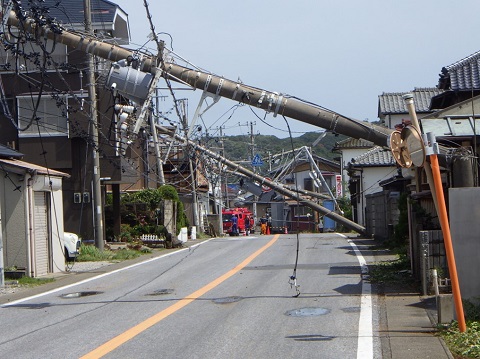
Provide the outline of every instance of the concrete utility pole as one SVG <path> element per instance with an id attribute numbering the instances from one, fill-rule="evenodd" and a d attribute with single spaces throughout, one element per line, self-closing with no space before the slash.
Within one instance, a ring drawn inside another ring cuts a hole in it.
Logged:
<path id="1" fill-rule="evenodd" d="M 98 134 L 98 124 L 95 82 L 95 76 L 94 55 L 88 53 L 88 90 L 90 102 L 90 122 L 93 144 L 92 152 L 93 158 L 93 189 L 95 233 L 95 246 L 100 250 L 104 250 L 104 236 L 103 219 L 102 198 L 99 154 L 97 151 L 99 147 Z M 85 22 L 85 29 L 88 34 L 93 36 L 93 31 L 91 23 L 91 11 L 90 0 L 84 0 Z"/>
<path id="2" fill-rule="evenodd" d="M 255 156 L 255 143 L 254 128 L 253 126 L 257 123 L 253 122 L 250 122 L 250 135 L 251 145 L 250 143 L 251 149 L 251 158 L 252 162 Z M 253 212 L 254 223 L 257 223 L 257 208 L 258 196 L 254 195 L 254 199 L 252 208 Z M 252 168 L 254 173 L 257 173 L 256 167 L 252 164 Z"/>
<path id="3" fill-rule="evenodd" d="M 189 168 L 191 180 L 192 194 L 192 203 L 193 221 L 193 225 L 198 228 L 199 224 L 198 207 L 197 195 L 196 186 L 196 170 L 197 166 L 195 166 L 195 173 L 192 158 L 195 152 L 190 153 L 190 150 L 187 145 L 185 149 L 185 153 L 188 157 Z M 186 103 L 187 99 L 183 99 L 179 100 L 181 105 L 181 116 L 183 127 L 184 125 L 185 134 L 188 135 L 188 124 Z"/>
<path id="4" fill-rule="evenodd" d="M 360 122 L 313 104 L 307 103 L 286 95 L 260 89 L 194 69 L 189 68 L 168 62 L 163 63 L 161 68 L 156 67 L 156 57 L 144 57 L 138 70 L 156 75 L 157 71 L 162 71 L 162 76 L 176 82 L 182 83 L 198 89 L 238 102 L 250 105 L 272 113 L 274 117 L 280 115 L 294 119 L 323 128 L 332 132 L 358 139 L 364 139 L 370 141 L 379 146 L 388 146 L 388 139 L 393 130 L 366 122 Z M 105 59 L 113 61 L 120 61 L 136 55 L 134 51 L 97 40 L 97 38 L 81 36 L 64 30 L 61 34 L 50 32 L 48 26 L 38 26 L 33 19 L 29 18 L 20 21 L 12 10 L 8 19 L 7 25 L 11 25 L 38 36 L 45 36 L 65 45 L 86 53 L 90 53 Z"/>
<path id="5" fill-rule="evenodd" d="M 153 75 L 153 81 L 159 74 L 166 78 L 218 96 L 259 108 L 272 113 L 274 117 L 278 115 L 287 117 L 317 126 L 333 132 L 355 138 L 368 140 L 380 146 L 387 146 L 389 137 L 394 131 L 389 129 L 366 122 L 360 122 L 313 104 L 298 100 L 294 97 L 260 89 L 194 69 L 167 62 L 161 64 L 161 68 L 157 67 L 156 58 L 145 56 L 139 64 L 138 71 L 147 72 Z M 7 25 L 14 26 L 37 36 L 45 36 L 74 49 L 95 55 L 111 61 L 120 61 L 136 55 L 134 51 L 100 41 L 92 36 L 81 36 L 65 30 L 60 33 L 53 33 L 48 26 L 38 25 L 35 20 L 30 18 L 19 20 L 12 10 L 8 19 Z M 230 161 L 219 155 L 205 149 L 201 149 L 204 153 L 231 168 L 271 188 L 284 195 L 294 199 L 298 199 L 306 205 L 332 219 L 361 234 L 366 234 L 365 228 L 317 204 L 299 197 L 297 193 L 291 191 Z M 186 143 L 196 149 L 200 150 L 200 146 L 172 132 L 171 137 Z M 165 127 L 157 126 L 160 130 L 170 133 Z"/>
<path id="6" fill-rule="evenodd" d="M 161 158 L 161 155 L 158 141 L 158 137 L 156 127 L 156 121 L 159 117 L 159 98 L 158 89 L 156 89 L 156 97 L 155 95 L 156 105 L 155 107 L 156 113 L 155 119 L 153 115 L 150 116 L 150 128 L 152 133 L 154 146 L 156 155 L 157 168 L 158 174 L 158 179 L 159 177 L 158 183 L 160 186 L 165 185 L 165 180 L 163 166 L 163 162 Z"/>
<path id="7" fill-rule="evenodd" d="M 218 230 L 219 236 L 223 236 L 223 218 L 222 214 L 223 204 L 223 194 L 222 187 L 223 183 L 222 176 L 223 169 L 222 168 L 222 164 L 218 163 L 219 172 L 218 175 L 218 188 L 220 189 L 218 199 L 218 218 L 219 226 Z M 223 130 L 224 126 L 220 126 L 219 129 L 220 138 L 219 136 L 220 150 L 220 154 L 224 157 L 224 143 Z M 227 199 L 228 195 L 226 187 L 226 180 L 225 183 L 225 195 Z"/>
<path id="8" fill-rule="evenodd" d="M 209 150 L 199 145 L 194 142 L 175 133 L 162 126 L 158 126 L 159 130 L 170 135 L 172 138 L 192 147 L 193 149 L 202 153 L 224 165 L 236 172 L 247 176 L 258 182 L 262 185 L 265 185 L 288 197 L 299 201 L 303 204 L 309 207 L 327 217 L 332 219 L 361 234 L 366 234 L 366 228 L 345 218 L 331 210 L 321 206 L 318 204 L 303 198 L 295 191 L 287 189 L 284 185 L 276 183 L 245 168 L 234 162 L 229 160 L 217 153 Z"/>

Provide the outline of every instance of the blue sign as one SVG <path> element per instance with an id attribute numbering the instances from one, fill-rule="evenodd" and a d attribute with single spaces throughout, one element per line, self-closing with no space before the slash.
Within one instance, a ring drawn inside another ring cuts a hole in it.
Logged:
<path id="1" fill-rule="evenodd" d="M 262 166 L 264 164 L 262 159 L 261 158 L 259 154 L 256 154 L 253 159 L 251 163 L 252 166 Z"/>

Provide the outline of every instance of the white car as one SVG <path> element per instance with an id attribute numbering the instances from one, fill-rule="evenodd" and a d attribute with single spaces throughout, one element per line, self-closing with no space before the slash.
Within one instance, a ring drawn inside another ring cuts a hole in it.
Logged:
<path id="1" fill-rule="evenodd" d="M 68 261 L 72 260 L 78 256 L 80 249 L 81 240 L 79 238 L 77 234 L 68 232 L 64 232 L 64 236 L 63 240 L 64 246 L 64 252 L 66 260 Z"/>

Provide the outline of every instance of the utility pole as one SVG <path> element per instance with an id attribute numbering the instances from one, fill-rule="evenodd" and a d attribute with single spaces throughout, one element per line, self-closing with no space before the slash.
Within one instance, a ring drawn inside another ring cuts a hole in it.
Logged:
<path id="1" fill-rule="evenodd" d="M 156 120 L 158 120 L 160 111 L 159 110 L 159 99 L 158 88 L 156 88 L 156 94 L 155 99 L 156 103 L 155 107 L 156 111 L 156 116 L 150 115 L 150 126 L 155 150 L 157 166 L 158 176 L 159 180 L 158 182 L 160 186 L 165 185 L 165 180 L 163 166 L 163 162 L 161 158 L 161 153 L 159 147 L 157 131 L 156 126 Z"/>
<path id="2" fill-rule="evenodd" d="M 199 224 L 198 212 L 198 208 L 196 188 L 196 178 L 193 165 L 192 156 L 190 156 L 190 151 L 188 143 L 185 148 L 185 153 L 188 157 L 189 168 L 191 180 L 192 194 L 192 199 L 193 225 L 198 228 Z M 178 100 L 181 104 L 181 119 L 183 123 L 184 130 L 186 135 L 188 134 L 188 124 L 186 103 L 187 99 Z"/>
<path id="3" fill-rule="evenodd" d="M 219 171 L 218 182 L 218 186 L 220 190 L 219 192 L 218 205 L 218 218 L 219 226 L 218 230 L 219 236 L 223 234 L 223 220 L 222 211 L 223 205 L 222 176 L 222 166 L 223 166 L 219 161 L 218 163 Z M 220 138 L 219 136 L 220 148 L 220 152 L 222 156 L 225 156 L 224 151 L 224 143 L 223 130 L 224 126 L 220 126 L 219 128 Z M 226 181 L 225 183 L 225 195 L 228 201 L 227 185 Z"/>
<path id="4" fill-rule="evenodd" d="M 95 78 L 94 55 L 88 53 L 88 90 L 90 102 L 90 122 L 93 144 L 92 152 L 93 158 L 93 187 L 95 230 L 95 244 L 98 249 L 103 251 L 104 247 L 104 232 L 103 223 L 102 196 L 100 174 L 100 165 L 99 154 L 96 150 L 99 148 L 98 133 L 98 122 L 95 83 Z M 90 0 L 84 0 L 85 24 L 86 33 L 93 36 L 93 31 L 91 23 L 91 9 Z"/>
<path id="5" fill-rule="evenodd" d="M 254 141 L 255 141 L 254 131 L 254 127 L 253 126 L 257 123 L 255 122 L 250 122 L 250 138 L 251 144 L 250 142 L 251 150 L 251 158 L 253 162 L 253 160 L 255 156 L 255 145 Z M 252 209 L 255 224 L 257 221 L 257 204 L 258 198 L 255 194 Z M 252 169 L 255 174 L 256 172 L 256 167 L 252 165 Z"/>

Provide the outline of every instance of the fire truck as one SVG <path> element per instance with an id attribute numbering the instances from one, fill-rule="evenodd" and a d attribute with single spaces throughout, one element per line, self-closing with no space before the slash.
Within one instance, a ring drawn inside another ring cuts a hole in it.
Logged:
<path id="1" fill-rule="evenodd" d="M 237 236 L 241 234 L 248 234 L 246 228 L 248 228 L 249 233 L 253 233 L 253 221 L 251 220 L 253 217 L 253 213 L 247 208 L 235 207 L 237 208 L 231 208 L 223 209 L 222 211 L 223 233 L 232 236 Z M 237 217 L 237 229 L 233 228 L 233 222 L 232 217 Z M 248 222 L 246 227 L 247 220 Z"/>

